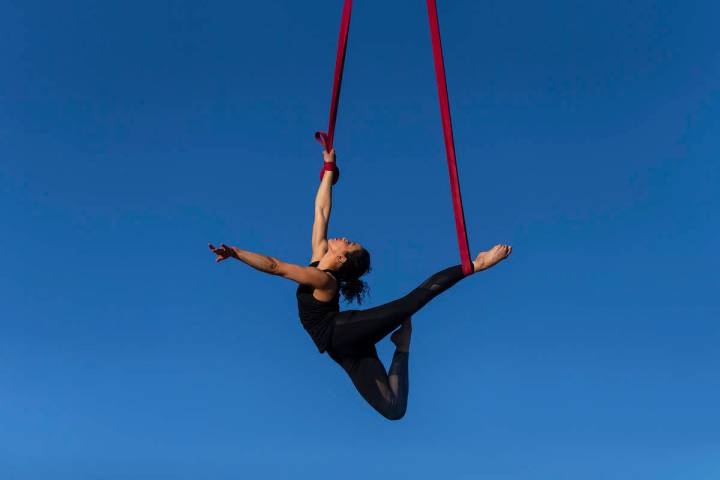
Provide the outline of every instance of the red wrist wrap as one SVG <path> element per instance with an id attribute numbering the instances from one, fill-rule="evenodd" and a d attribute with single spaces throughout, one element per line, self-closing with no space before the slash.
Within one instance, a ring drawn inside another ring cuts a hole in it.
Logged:
<path id="1" fill-rule="evenodd" d="M 320 180 L 322 180 L 326 171 L 335 171 L 332 184 L 335 185 L 339 179 L 340 175 L 340 172 L 335 162 L 325 162 L 320 172 Z"/>

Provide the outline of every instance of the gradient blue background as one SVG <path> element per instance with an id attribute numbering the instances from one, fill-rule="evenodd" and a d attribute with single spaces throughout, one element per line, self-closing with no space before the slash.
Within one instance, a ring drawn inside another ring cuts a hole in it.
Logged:
<path id="1" fill-rule="evenodd" d="M 720 118 L 720 4 L 711 1 L 547 2 L 442 1 L 439 7 L 468 233 L 473 253 L 502 242 L 515 246 L 510 261 L 465 281 L 432 302 L 415 317 L 409 410 L 402 422 L 387 422 L 363 401 L 338 366 L 317 351 L 297 320 L 293 284 L 237 263 L 214 264 L 206 242 L 224 242 L 305 265 L 310 259 L 310 232 L 321 154 L 311 134 L 326 125 L 341 2 L 1 1 L 0 7 L 0 475 L 4 479 L 199 479 L 284 478 L 543 479 L 720 479 L 720 319 L 718 241 Z M 330 236 L 345 235 L 366 245 L 373 255 L 371 307 L 403 295 L 434 271 L 459 262 L 443 146 L 425 4 L 420 1 L 355 3 L 336 142 L 343 177 L 336 189 Z M 393 351 L 387 339 L 378 348 L 386 362 Z"/>

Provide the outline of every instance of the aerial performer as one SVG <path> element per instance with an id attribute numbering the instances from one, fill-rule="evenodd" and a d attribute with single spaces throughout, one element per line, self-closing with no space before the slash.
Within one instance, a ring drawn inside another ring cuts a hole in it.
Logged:
<path id="1" fill-rule="evenodd" d="M 348 304 L 354 301 L 361 305 L 368 286 L 361 278 L 371 269 L 370 254 L 363 245 L 344 237 L 326 238 L 332 206 L 332 190 L 338 171 L 335 165 L 335 151 L 323 151 L 324 163 L 323 176 L 316 195 L 312 233 L 312 250 L 311 263 L 307 266 L 289 263 L 273 257 L 222 244 L 218 247 L 209 245 L 218 263 L 227 259 L 237 259 L 262 272 L 282 277 L 298 283 L 296 293 L 300 321 L 321 354 L 326 353 L 345 370 L 361 396 L 379 413 L 390 420 L 402 419 L 406 410 L 409 385 L 408 364 L 412 326 L 411 317 L 430 301 L 465 277 L 461 264 L 448 267 L 432 275 L 403 297 L 382 305 L 363 310 L 355 309 L 339 310 L 340 294 Z M 489 269 L 510 255 L 512 248 L 508 245 L 500 244 L 478 254 L 472 263 L 472 274 Z M 375 344 L 394 331 L 390 340 L 397 346 L 388 372 L 378 357 Z"/>
<path id="2" fill-rule="evenodd" d="M 332 190 L 340 175 L 332 145 L 352 6 L 352 0 L 345 0 L 342 16 L 328 131 L 316 133 L 316 139 L 323 144 L 323 166 L 320 173 L 320 182 L 315 201 L 311 263 L 307 266 L 288 263 L 277 258 L 244 250 L 223 244 L 219 247 L 209 245 L 218 262 L 231 258 L 239 260 L 262 272 L 283 277 L 298 283 L 296 295 L 300 320 L 321 354 L 326 353 L 343 368 L 362 397 L 379 413 L 390 420 L 401 419 L 406 412 L 409 387 L 408 364 L 412 326 L 411 317 L 430 301 L 465 277 L 490 268 L 509 256 L 512 251 L 511 245 L 499 244 L 479 254 L 471 261 L 465 228 L 455 155 L 435 0 L 427 0 L 441 111 L 458 240 L 461 256 L 461 264 L 450 266 L 432 275 L 403 297 L 373 308 L 339 310 L 340 294 L 348 304 L 356 301 L 360 306 L 369 286 L 360 278 L 370 271 L 370 255 L 363 245 L 344 237 L 326 238 L 332 205 Z M 375 345 L 392 332 L 390 339 L 397 346 L 388 372 L 378 357 Z"/>

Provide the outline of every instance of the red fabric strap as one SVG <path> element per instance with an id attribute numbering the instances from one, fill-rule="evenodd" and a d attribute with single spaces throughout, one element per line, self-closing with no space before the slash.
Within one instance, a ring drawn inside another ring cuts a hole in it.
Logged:
<path id="1" fill-rule="evenodd" d="M 469 247 L 465 223 L 461 196 L 457 169 L 450 111 L 442 49 L 437 11 L 436 0 L 426 0 L 429 18 L 436 75 L 446 150 L 456 228 L 463 272 L 466 276 L 473 272 L 473 268 L 470 258 Z"/>
<path id="2" fill-rule="evenodd" d="M 336 166 L 336 162 L 325 162 L 320 172 L 320 180 L 321 182 L 326 171 L 335 171 L 332 184 L 334 185 L 339 180 L 340 174 L 339 168 Z"/>
<path id="3" fill-rule="evenodd" d="M 345 0 L 342 14 L 341 23 L 336 60 L 333 88 L 331 100 L 329 123 L 327 133 L 319 131 L 315 133 L 315 137 L 324 147 L 329 153 L 333 146 L 334 133 L 344 66 L 352 6 L 352 0 Z"/>

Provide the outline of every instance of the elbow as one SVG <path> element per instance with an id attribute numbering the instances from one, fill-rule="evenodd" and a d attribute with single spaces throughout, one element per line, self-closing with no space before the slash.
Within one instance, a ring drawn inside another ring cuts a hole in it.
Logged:
<path id="1" fill-rule="evenodd" d="M 273 275 L 282 275 L 283 273 L 281 266 L 282 261 L 281 263 L 278 259 L 271 257 L 269 257 L 269 262 L 267 267 L 266 272 Z"/>

